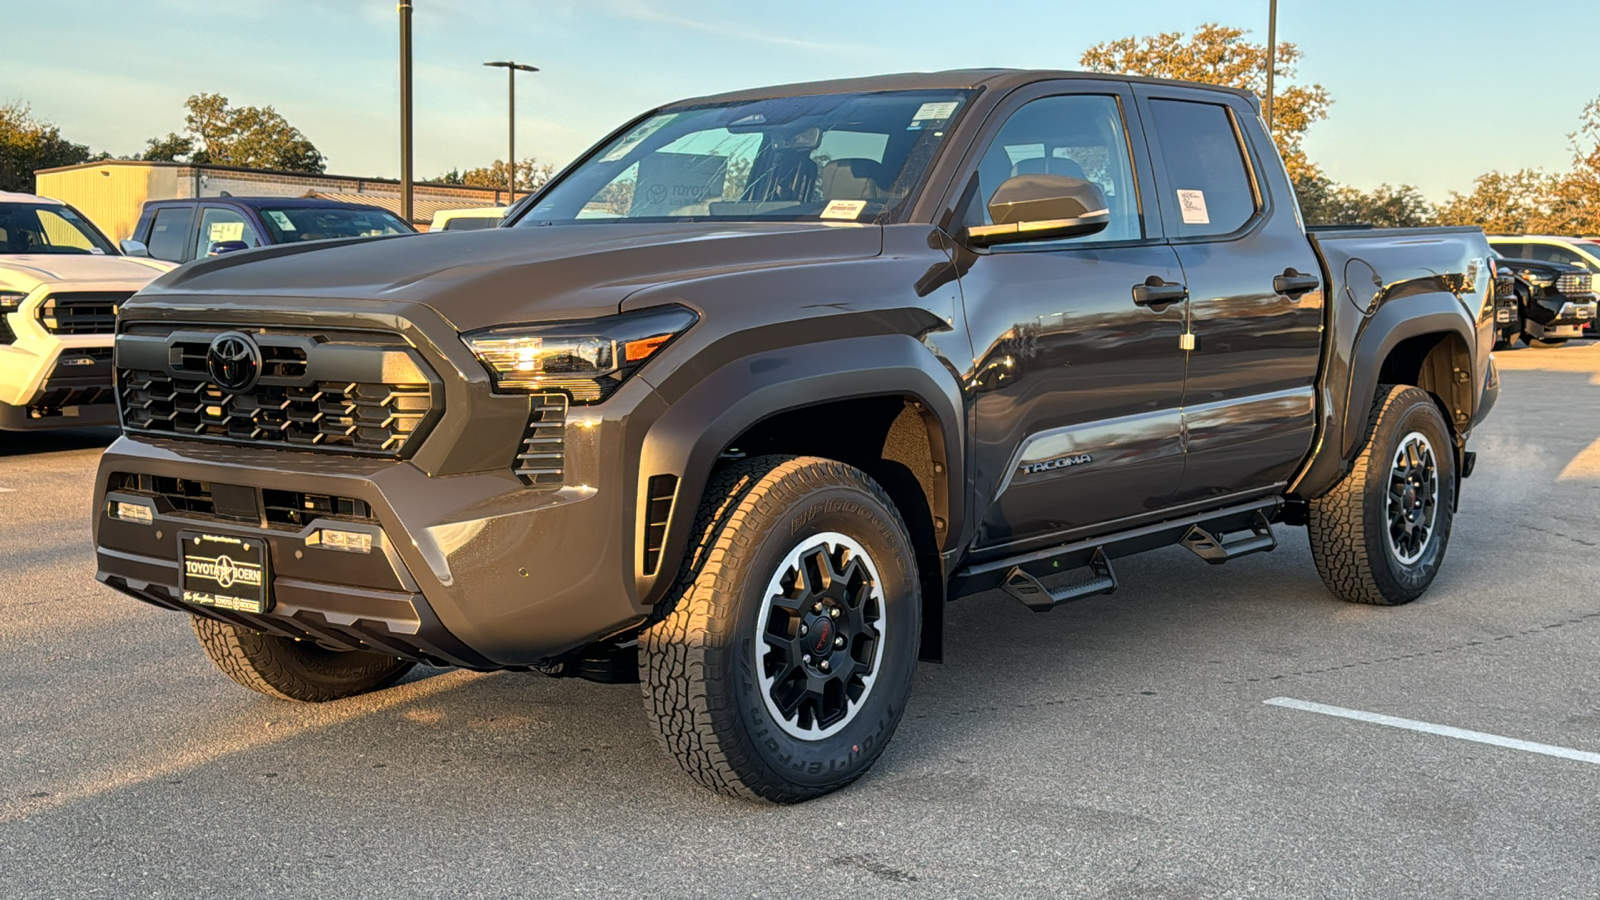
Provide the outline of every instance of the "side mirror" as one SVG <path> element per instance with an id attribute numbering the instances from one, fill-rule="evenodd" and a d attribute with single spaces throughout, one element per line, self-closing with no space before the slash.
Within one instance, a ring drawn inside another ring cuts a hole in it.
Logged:
<path id="1" fill-rule="evenodd" d="M 242 250 L 250 249 L 250 245 L 242 240 L 229 240 L 227 241 L 215 241 L 210 243 L 206 255 L 209 257 L 214 257 L 226 253 Z"/>
<path id="2" fill-rule="evenodd" d="M 131 239 L 124 239 L 119 242 L 120 248 L 124 255 L 132 257 L 150 257 L 148 248 L 146 244 L 140 241 Z"/>
<path id="3" fill-rule="evenodd" d="M 968 242 L 980 246 L 1035 240 L 1084 236 L 1105 230 L 1110 220 L 1107 198 L 1098 185 L 1083 179 L 1060 175 L 1031 174 L 1016 176 L 1006 180 L 996 189 L 988 204 L 989 217 L 995 224 L 969 227 L 966 232 Z"/>

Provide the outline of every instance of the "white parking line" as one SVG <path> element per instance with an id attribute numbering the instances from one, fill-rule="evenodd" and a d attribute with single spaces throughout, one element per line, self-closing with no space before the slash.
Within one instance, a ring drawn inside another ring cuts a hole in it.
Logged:
<path id="1" fill-rule="evenodd" d="M 0 493 L 14 492 L 14 489 L 0 487 Z"/>
<path id="2" fill-rule="evenodd" d="M 1267 699 L 1265 704 L 1332 716 L 1469 741 L 1594 764 L 1600 764 L 1600 754 L 1430 723 L 1283 697 Z"/>

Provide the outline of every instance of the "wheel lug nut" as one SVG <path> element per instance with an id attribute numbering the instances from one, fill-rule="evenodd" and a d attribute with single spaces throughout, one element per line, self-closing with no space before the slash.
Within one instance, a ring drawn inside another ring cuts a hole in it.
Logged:
<path id="1" fill-rule="evenodd" d="M 813 660 L 810 654 L 804 654 L 802 658 L 804 663 L 809 663 Z"/>
<path id="2" fill-rule="evenodd" d="M 843 648 L 846 642 L 844 636 L 840 636 L 835 638 L 834 645 L 837 648 Z"/>
<path id="3" fill-rule="evenodd" d="M 801 636 L 806 636 L 808 633 L 808 626 L 804 624 L 799 625 L 798 634 Z"/>
<path id="4" fill-rule="evenodd" d="M 836 619 L 839 617 L 840 613 L 839 609 L 835 608 L 830 608 L 829 613 L 830 617 Z"/>
<path id="5" fill-rule="evenodd" d="M 813 612 L 820 613 L 823 609 L 823 605 L 819 602 L 813 605 Z"/>
<path id="6" fill-rule="evenodd" d="M 829 661 L 824 660 L 819 663 L 819 668 L 824 671 L 828 671 L 830 667 Z"/>

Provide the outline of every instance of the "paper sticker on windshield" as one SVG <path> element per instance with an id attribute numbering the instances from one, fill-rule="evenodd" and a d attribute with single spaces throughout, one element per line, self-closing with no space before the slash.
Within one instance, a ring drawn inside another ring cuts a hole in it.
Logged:
<path id="1" fill-rule="evenodd" d="M 269 210 L 265 213 L 270 217 L 280 230 L 285 231 L 296 231 L 295 226 L 286 214 L 281 211 L 275 210 Z"/>
<path id="2" fill-rule="evenodd" d="M 819 217 L 825 219 L 856 220 L 867 204 L 865 200 L 835 200 L 830 202 Z"/>
<path id="3" fill-rule="evenodd" d="M 1199 190 L 1176 190 L 1182 221 L 1186 224 L 1210 224 L 1204 193 Z"/>
<path id="4" fill-rule="evenodd" d="M 239 241 L 243 239 L 244 222 L 214 222 L 209 225 L 208 240 L 212 242 Z"/>
<path id="5" fill-rule="evenodd" d="M 945 120 L 953 116 L 959 105 L 959 101 L 950 101 L 948 102 L 931 102 L 922 104 L 911 119 L 913 123 L 928 120 Z"/>
<path id="6" fill-rule="evenodd" d="M 626 135 L 622 142 L 601 158 L 601 162 L 615 162 L 621 160 L 653 134 L 674 120 L 679 115 L 675 113 L 656 117 L 642 124 Z"/>

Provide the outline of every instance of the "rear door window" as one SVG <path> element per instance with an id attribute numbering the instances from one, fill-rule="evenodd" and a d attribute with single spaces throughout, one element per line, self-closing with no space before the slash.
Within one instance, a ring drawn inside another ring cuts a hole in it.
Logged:
<path id="1" fill-rule="evenodd" d="M 1158 175 L 1163 176 L 1162 202 L 1167 214 L 1167 231 L 1172 237 L 1187 238 L 1225 235 L 1241 229 L 1259 209 L 1245 151 L 1227 107 L 1210 103 L 1151 98 L 1148 105 L 1154 120 L 1154 137 L 1159 153 Z"/>
<path id="2" fill-rule="evenodd" d="M 189 227 L 193 217 L 193 208 L 187 206 L 159 207 L 155 212 L 146 244 L 151 257 L 172 262 L 185 262 L 184 250 L 187 244 Z"/>

